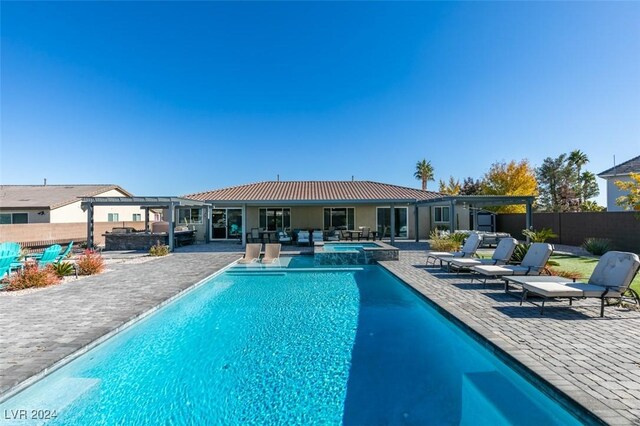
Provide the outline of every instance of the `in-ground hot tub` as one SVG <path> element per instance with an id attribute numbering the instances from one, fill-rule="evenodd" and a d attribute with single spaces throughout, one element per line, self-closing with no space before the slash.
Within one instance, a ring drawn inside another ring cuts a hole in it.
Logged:
<path id="1" fill-rule="evenodd" d="M 372 242 L 361 242 L 346 241 L 342 242 L 319 242 L 314 245 L 314 265 L 359 265 L 374 264 L 378 261 L 389 260 L 398 260 L 399 256 L 399 249 L 380 241 Z"/>

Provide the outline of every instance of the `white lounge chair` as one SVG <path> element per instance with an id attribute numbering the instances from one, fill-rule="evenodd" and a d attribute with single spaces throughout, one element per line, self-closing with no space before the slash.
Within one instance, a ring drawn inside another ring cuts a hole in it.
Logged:
<path id="1" fill-rule="evenodd" d="M 544 269 L 553 251 L 553 245 L 546 243 L 532 243 L 520 265 L 484 265 L 474 266 L 470 268 L 472 272 L 483 276 L 485 284 L 488 278 L 493 278 L 497 279 L 504 276 L 521 275 L 539 275 Z M 505 291 L 508 291 L 508 282 L 505 282 Z M 472 274 L 472 281 L 477 276 Z"/>
<path id="2" fill-rule="evenodd" d="M 245 264 L 257 262 L 259 261 L 260 253 L 262 244 L 258 243 L 246 243 L 245 253 L 244 257 L 237 262 L 240 264 Z"/>
<path id="3" fill-rule="evenodd" d="M 509 237 L 510 238 L 502 238 L 498 244 L 491 258 L 492 259 L 480 259 L 464 257 L 465 258 L 453 258 L 445 259 L 444 262 L 447 262 L 450 270 L 453 269 L 459 272 L 462 270 L 467 270 L 474 266 L 485 265 L 504 265 L 508 263 L 517 245 L 517 240 Z"/>
<path id="4" fill-rule="evenodd" d="M 265 252 L 264 256 L 261 261 L 264 264 L 269 264 L 277 262 L 280 260 L 281 244 L 265 244 Z"/>
<path id="5" fill-rule="evenodd" d="M 554 276 L 536 277 L 525 277 L 509 278 L 509 280 L 523 285 L 523 294 L 520 305 L 527 299 L 528 294 L 534 294 L 543 298 L 541 306 L 541 314 L 543 314 L 545 301 L 551 298 L 568 298 L 571 306 L 573 298 L 597 298 L 601 299 L 600 316 L 604 316 L 605 298 L 621 298 L 628 290 L 640 306 L 640 296 L 630 286 L 640 267 L 640 259 L 637 254 L 627 252 L 609 251 L 601 257 L 587 283 L 569 282 L 561 277 Z"/>
<path id="6" fill-rule="evenodd" d="M 298 240 L 297 238 L 298 245 L 302 244 L 306 244 L 309 245 L 310 243 L 309 232 L 307 231 L 299 231 L 298 234 Z"/>
<path id="7" fill-rule="evenodd" d="M 436 261 L 440 261 L 440 266 L 443 266 L 443 259 L 460 258 L 471 258 L 476 252 L 479 246 L 481 241 L 481 237 L 476 233 L 471 233 L 467 238 L 461 250 L 457 252 L 436 252 L 434 251 L 428 252 L 426 263 L 427 267 L 431 258 L 434 265 Z"/>

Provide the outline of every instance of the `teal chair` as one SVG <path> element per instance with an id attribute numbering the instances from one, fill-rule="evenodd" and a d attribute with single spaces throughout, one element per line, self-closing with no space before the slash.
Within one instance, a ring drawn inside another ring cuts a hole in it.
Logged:
<path id="1" fill-rule="evenodd" d="M 8 252 L 3 252 L 3 254 L 0 254 L 0 280 L 10 273 L 12 268 L 12 264 L 17 260 L 18 255 L 14 254 L 5 254 Z"/>
<path id="2" fill-rule="evenodd" d="M 69 243 L 65 250 L 60 254 L 58 255 L 56 259 L 53 263 L 59 263 L 63 260 L 67 258 L 73 247 L 74 242 L 73 240 L 69 242 Z M 29 257 L 35 260 L 40 260 L 44 253 L 43 251 L 43 253 L 39 253 L 31 255 L 29 255 Z"/>
<path id="3" fill-rule="evenodd" d="M 21 269 L 25 266 L 23 263 L 18 261 L 21 251 L 21 247 L 18 243 L 12 242 L 5 242 L 0 244 L 0 257 L 9 256 L 14 256 L 14 260 L 12 262 L 10 266 L 9 273 L 14 269 Z"/>
<path id="4" fill-rule="evenodd" d="M 39 268 L 44 267 L 50 264 L 56 263 L 62 249 L 61 245 L 55 244 L 45 249 L 41 256 L 37 260 Z"/>

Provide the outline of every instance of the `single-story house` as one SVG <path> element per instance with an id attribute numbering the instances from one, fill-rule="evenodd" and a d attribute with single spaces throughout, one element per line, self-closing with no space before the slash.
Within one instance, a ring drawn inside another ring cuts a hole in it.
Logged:
<path id="1" fill-rule="evenodd" d="M 42 223 L 79 223 L 88 221 L 86 213 L 81 207 L 81 197 L 124 197 L 129 197 L 133 195 L 117 185 L 109 184 L 100 185 L 92 184 L 73 184 L 69 185 L 0 185 L 0 224 L 6 225 L 13 224 Z M 95 209 L 94 220 L 98 222 L 144 221 L 144 216 L 140 206 L 106 206 Z M 160 220 L 160 212 L 152 212 L 152 220 Z"/>
<path id="2" fill-rule="evenodd" d="M 630 175 L 632 173 L 640 173 L 640 156 L 631 159 L 604 171 L 598 174 L 599 177 L 605 179 L 607 182 L 606 193 L 607 191 L 607 211 L 624 211 L 624 208 L 616 204 L 616 199 L 626 194 L 625 192 L 620 190 L 615 184 L 616 181 L 620 181 L 627 182 L 631 180 Z"/>

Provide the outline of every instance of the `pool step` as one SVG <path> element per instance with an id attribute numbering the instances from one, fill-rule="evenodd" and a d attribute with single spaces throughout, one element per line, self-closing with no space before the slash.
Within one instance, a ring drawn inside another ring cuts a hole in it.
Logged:
<path id="1" fill-rule="evenodd" d="M 20 398 L 20 395 L 8 401 L 15 401 L 10 405 L 16 405 L 15 407 L 11 406 L 6 402 L 2 404 L 2 425 L 18 425 L 22 426 L 29 425 L 42 425 L 53 419 L 46 420 L 41 418 L 47 411 L 56 413 L 58 417 L 62 415 L 62 411 L 76 401 L 95 389 L 99 387 L 101 380 L 93 378 L 65 378 L 48 384 L 46 393 L 40 393 L 44 398 Z M 25 414 L 26 418 L 21 418 Z"/>
<path id="2" fill-rule="evenodd" d="M 244 268 L 238 267 L 240 268 L 231 267 L 226 273 L 226 275 L 235 276 L 245 276 L 249 275 L 253 276 L 258 275 L 280 276 L 288 273 L 309 272 L 319 273 L 336 272 L 363 271 L 365 269 L 361 267 L 328 268 L 276 268 L 272 267 L 262 268 L 253 267 Z"/>
<path id="3" fill-rule="evenodd" d="M 474 373 L 464 373 L 462 383 L 462 400 L 460 425 L 472 425 L 476 426 L 485 425 L 518 424 L 545 425 L 559 424 L 557 419 L 543 409 L 525 392 L 517 387 L 501 374 L 494 372 L 476 372 Z"/>

